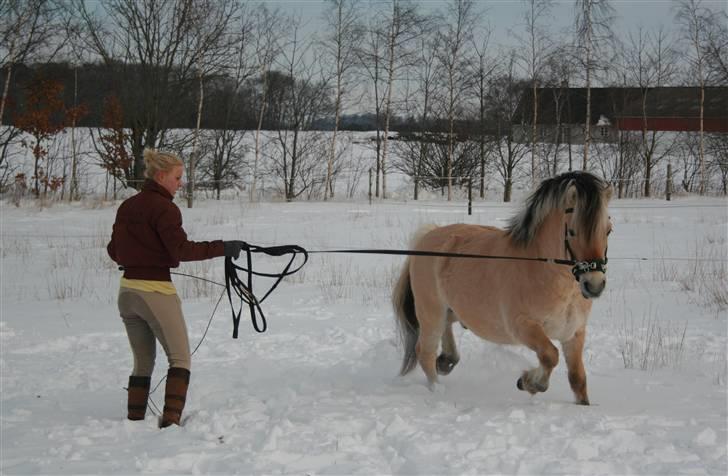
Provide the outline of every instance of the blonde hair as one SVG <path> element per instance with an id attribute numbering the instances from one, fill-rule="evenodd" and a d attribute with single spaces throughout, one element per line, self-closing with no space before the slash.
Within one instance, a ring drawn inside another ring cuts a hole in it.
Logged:
<path id="1" fill-rule="evenodd" d="M 145 178 L 153 179 L 158 171 L 167 171 L 176 166 L 183 165 L 183 161 L 175 154 L 168 152 L 163 152 L 148 148 L 144 148 L 143 155 L 145 166 Z"/>

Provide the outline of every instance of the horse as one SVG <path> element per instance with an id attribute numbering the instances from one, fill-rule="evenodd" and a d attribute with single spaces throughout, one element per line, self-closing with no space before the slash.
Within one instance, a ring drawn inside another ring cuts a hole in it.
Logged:
<path id="1" fill-rule="evenodd" d="M 460 359 L 451 327 L 457 322 L 481 338 L 495 343 L 524 345 L 536 353 L 540 365 L 523 372 L 517 382 L 517 388 L 533 394 L 547 391 L 551 374 L 559 359 L 559 352 L 552 340 L 560 341 L 568 371 L 568 379 L 577 404 L 589 405 L 586 377 L 582 356 L 586 333 L 586 327 L 593 300 L 601 295 L 606 285 L 607 241 L 612 229 L 607 207 L 612 194 L 611 185 L 587 172 L 569 172 L 544 180 L 528 198 L 523 209 L 510 219 L 506 228 L 464 224 L 422 227 L 413 237 L 413 250 L 451 255 L 445 256 L 412 255 L 408 257 L 394 289 L 392 299 L 404 354 L 400 375 L 408 374 L 419 363 L 427 378 L 430 390 L 438 381 L 438 375 L 448 375 Z M 456 254 L 487 255 L 502 259 L 469 259 L 452 255 Z M 572 270 L 563 263 L 575 264 Z"/>

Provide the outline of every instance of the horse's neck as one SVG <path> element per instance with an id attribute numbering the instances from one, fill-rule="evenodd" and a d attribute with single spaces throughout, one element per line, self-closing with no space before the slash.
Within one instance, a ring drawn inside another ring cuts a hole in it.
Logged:
<path id="1" fill-rule="evenodd" d="M 563 211 L 559 210 L 552 210 L 546 217 L 539 228 L 533 241 L 533 245 L 541 256 L 547 258 L 566 258 L 564 241 L 565 237 L 565 220 Z"/>

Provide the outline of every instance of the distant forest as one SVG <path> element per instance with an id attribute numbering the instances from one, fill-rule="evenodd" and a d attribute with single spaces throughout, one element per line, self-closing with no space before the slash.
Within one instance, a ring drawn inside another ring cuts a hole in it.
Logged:
<path id="1" fill-rule="evenodd" d="M 142 105 L 149 95 L 158 94 L 169 99 L 164 108 L 167 114 L 159 115 L 166 121 L 164 128 L 194 129 L 196 125 L 199 86 L 181 71 L 156 71 L 158 75 L 166 74 L 187 79 L 170 82 L 172 91 L 156 91 L 153 84 L 140 84 L 141 77 L 149 77 L 147 65 L 145 74 L 140 74 L 140 66 L 120 63 L 110 65 L 92 63 L 75 66 L 63 62 L 29 65 L 13 64 L 13 80 L 10 84 L 5 120 L 13 125 L 19 113 L 23 111 L 32 82 L 40 80 L 58 82 L 62 87 L 62 99 L 66 107 L 82 105 L 86 111 L 76 124 L 80 127 L 103 127 L 105 104 L 113 97 L 121 104 L 124 127 L 131 127 L 145 109 Z M 264 78 L 250 80 L 236 91 L 234 81 L 226 76 L 210 75 L 203 79 L 206 106 L 202 110 L 201 129 L 252 130 L 257 128 L 256 108 Z M 282 110 L 285 106 L 283 96 L 293 81 L 291 77 L 274 70 L 267 73 L 269 89 L 262 128 L 269 130 L 288 129 Z M 339 129 L 355 131 L 377 130 L 376 115 L 372 113 L 360 114 L 344 114 L 340 119 Z M 310 130 L 330 130 L 334 128 L 333 103 L 324 100 L 324 114 L 311 122 Z M 390 131 L 407 132 L 420 129 L 421 124 L 413 118 L 394 116 L 390 119 Z M 430 130 L 446 130 L 446 124 L 432 121 Z M 463 120 L 460 130 L 476 126 Z M 382 117 L 378 128 L 383 129 Z M 5 74 L 0 74 L 3 83 Z"/>

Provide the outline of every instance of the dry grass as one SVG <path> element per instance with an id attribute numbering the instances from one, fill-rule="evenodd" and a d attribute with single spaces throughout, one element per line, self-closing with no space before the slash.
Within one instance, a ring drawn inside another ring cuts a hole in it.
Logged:
<path id="1" fill-rule="evenodd" d="M 620 342 L 620 350 L 625 368 L 651 371 L 664 368 L 676 369 L 680 367 L 685 357 L 685 340 L 687 329 L 687 323 L 682 326 L 670 323 L 661 323 L 656 313 L 650 312 L 637 322 L 633 319 L 625 319 L 619 331 Z"/>

